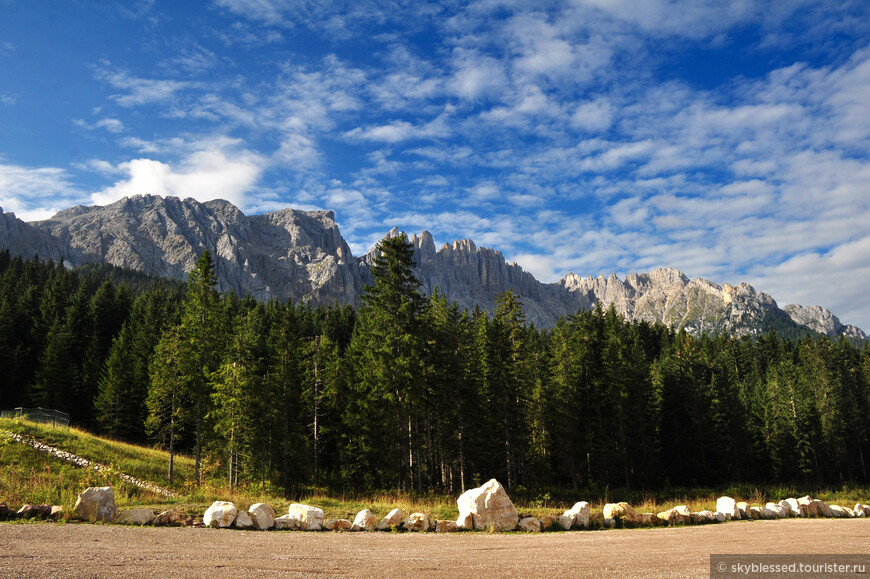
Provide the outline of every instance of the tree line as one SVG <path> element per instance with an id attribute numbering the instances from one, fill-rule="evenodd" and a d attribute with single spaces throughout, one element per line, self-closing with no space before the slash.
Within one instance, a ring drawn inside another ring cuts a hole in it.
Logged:
<path id="1" fill-rule="evenodd" d="M 219 295 L 210 253 L 202 253 L 185 286 L 108 269 L 71 270 L 60 264 L 0 256 L 0 367 L 4 368 L 2 406 L 36 405 L 70 412 L 73 422 L 114 437 L 195 455 L 197 479 L 219 472 L 231 485 L 268 485 L 288 492 L 312 486 L 354 490 L 397 489 L 456 493 L 495 476 L 509 487 L 660 489 L 665 486 L 715 486 L 736 483 L 797 483 L 816 486 L 868 482 L 870 451 L 870 346 L 818 336 L 789 341 L 774 332 L 755 338 L 714 335 L 695 336 L 658 324 L 626 320 L 611 307 L 577 312 L 545 330 L 526 323 L 520 298 L 512 292 L 501 294 L 493 312 L 462 310 L 438 291 L 424 298 L 413 275 L 413 249 L 404 235 L 382 241 L 372 271 L 375 283 L 365 291 L 359 308 L 257 301 L 231 293 Z"/>

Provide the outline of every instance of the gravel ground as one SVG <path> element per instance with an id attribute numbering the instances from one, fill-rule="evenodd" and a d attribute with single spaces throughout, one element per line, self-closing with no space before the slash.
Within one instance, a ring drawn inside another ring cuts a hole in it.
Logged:
<path id="1" fill-rule="evenodd" d="M 536 534 L 498 534 L 476 533 L 435 534 L 401 533 L 260 532 L 189 528 L 136 528 L 113 525 L 59 524 L 0 524 L 0 577 L 124 577 L 311 576 L 398 577 L 427 575 L 441 577 L 557 577 L 561 576 L 662 577 L 708 577 L 710 553 L 812 553 L 865 554 L 870 552 L 870 519 L 831 520 L 819 519 L 796 519 L 779 521 L 754 521 L 689 527 Z"/>

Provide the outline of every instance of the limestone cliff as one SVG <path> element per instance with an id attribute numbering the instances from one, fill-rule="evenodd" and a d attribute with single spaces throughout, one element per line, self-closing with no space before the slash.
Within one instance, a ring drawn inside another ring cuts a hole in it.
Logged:
<path id="1" fill-rule="evenodd" d="M 0 208 L 0 247 L 13 254 L 65 261 L 71 266 L 100 262 L 183 280 L 202 251 L 209 248 L 215 259 L 218 289 L 265 299 L 358 304 L 364 285 L 372 283 L 371 268 L 375 249 L 356 259 L 340 233 L 331 211 L 300 211 L 288 209 L 248 217 L 229 202 L 142 196 L 133 196 L 104 207 L 72 207 L 42 222 L 25 223 Z M 494 249 L 477 247 L 470 239 L 460 240 L 436 248 L 431 234 L 425 231 L 411 237 L 417 264 L 415 272 L 426 295 L 437 289 L 465 309 L 479 306 L 492 313 L 498 295 L 511 288 L 522 300 L 528 321 L 544 328 L 554 325 L 558 318 L 601 303 L 607 308 L 611 303 L 630 320 L 639 319 L 682 327 L 693 333 L 720 332 L 754 335 L 764 331 L 771 318 L 829 335 L 867 338 L 860 329 L 845 325 L 827 309 L 815 306 L 790 306 L 780 309 L 772 297 L 745 284 L 721 285 L 702 279 L 690 280 L 676 269 L 666 268 L 626 276 L 622 281 L 616 276 L 581 277 L 571 273 L 559 282 L 545 285 Z M 387 236 L 400 235 L 395 228 Z"/>
<path id="2" fill-rule="evenodd" d="M 301 301 L 355 303 L 362 289 L 357 264 L 336 225 L 332 211 L 305 212 L 289 209 L 248 217 L 229 202 L 219 200 L 201 203 L 192 199 L 181 200 L 173 197 L 133 196 L 107 206 L 77 207 L 62 211 L 50 219 L 32 224 L 34 231 L 50 235 L 64 259 L 73 266 L 97 261 L 171 278 L 185 278 L 204 249 L 209 249 L 214 257 L 219 289 L 224 292 L 249 293 L 256 298 Z"/>

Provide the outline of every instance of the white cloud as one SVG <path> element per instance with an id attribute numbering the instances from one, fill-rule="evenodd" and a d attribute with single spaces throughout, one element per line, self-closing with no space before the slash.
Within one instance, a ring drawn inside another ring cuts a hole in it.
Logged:
<path id="1" fill-rule="evenodd" d="M 574 127 L 587 132 L 602 132 L 608 130 L 613 123 L 614 111 L 614 107 L 608 99 L 604 98 L 599 98 L 594 100 L 585 102 L 578 105 L 571 118 L 571 122 Z"/>
<path id="2" fill-rule="evenodd" d="M 104 118 L 92 124 L 89 124 L 82 119 L 76 119 L 73 121 L 75 125 L 87 130 L 103 129 L 111 133 L 117 134 L 123 132 L 125 128 L 124 124 L 120 120 L 113 118 Z"/>
<path id="3" fill-rule="evenodd" d="M 261 21 L 266 24 L 275 25 L 282 24 L 284 21 L 282 11 L 289 6 L 287 2 L 268 0 L 215 0 L 215 4 L 220 7 L 228 10 L 234 14 L 255 20 Z"/>
<path id="4" fill-rule="evenodd" d="M 132 76 L 122 70 L 111 70 L 109 62 L 103 62 L 97 73 L 97 78 L 116 89 L 124 91 L 123 93 L 113 95 L 110 97 L 123 107 L 131 107 L 164 102 L 174 99 L 179 92 L 196 86 L 195 83 L 164 79 L 149 79 Z"/>
<path id="5" fill-rule="evenodd" d="M 464 49 L 457 48 L 454 54 L 454 65 L 456 70 L 449 84 L 456 95 L 473 101 L 480 99 L 497 98 L 505 92 L 508 86 L 508 79 L 502 62 L 495 58 Z"/>
<path id="6" fill-rule="evenodd" d="M 0 163 L 0 206 L 6 212 L 14 212 L 17 217 L 25 221 L 45 220 L 60 210 L 75 204 L 82 200 L 83 195 L 71 182 L 68 172 L 64 169 L 53 167 L 34 168 L 17 165 Z"/>
<path id="7" fill-rule="evenodd" d="M 826 252 L 803 252 L 780 264 L 756 270 L 753 274 L 752 281 L 759 288 L 764 288 L 776 298 L 781 306 L 790 303 L 805 305 L 822 305 L 833 311 L 843 323 L 863 326 L 867 330 L 867 322 L 870 318 L 870 303 L 867 299 L 867 281 L 870 277 L 870 262 L 867 258 L 870 253 L 870 237 L 864 236 L 853 241 L 841 244 Z"/>
<path id="8" fill-rule="evenodd" d="M 119 164 L 116 168 L 125 171 L 127 178 L 91 196 L 92 202 L 101 205 L 106 205 L 124 197 L 140 194 L 171 195 L 184 198 L 191 197 L 201 201 L 224 199 L 243 209 L 247 207 L 249 201 L 247 195 L 251 193 L 261 177 L 266 161 L 260 156 L 247 150 L 235 149 L 236 142 L 227 139 L 219 138 L 195 144 L 199 149 L 191 152 L 175 166 L 156 160 L 144 158 L 136 159 Z"/>
<path id="9" fill-rule="evenodd" d="M 595 7 L 615 18 L 632 24 L 652 34 L 685 36 L 691 38 L 703 38 L 725 31 L 738 24 L 754 20 L 760 20 L 767 10 L 767 2 L 754 0 L 734 0 L 727 2 L 720 2 L 716 0 L 574 0 L 575 4 Z M 788 6 L 788 10 L 775 11 L 780 18 L 786 18 L 792 10 L 797 9 L 802 2 L 776 3 L 781 7 Z"/>
<path id="10" fill-rule="evenodd" d="M 448 136 L 449 130 L 443 116 L 418 126 L 405 121 L 394 121 L 386 125 L 364 127 L 358 127 L 344 133 L 345 137 L 352 140 L 360 140 L 390 143 L 397 143 L 408 140 L 431 139 L 436 139 Z"/>

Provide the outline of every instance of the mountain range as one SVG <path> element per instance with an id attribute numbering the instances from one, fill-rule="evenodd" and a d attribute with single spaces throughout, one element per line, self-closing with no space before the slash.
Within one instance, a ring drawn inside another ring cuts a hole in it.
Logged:
<path id="1" fill-rule="evenodd" d="M 321 304 L 342 303 L 358 304 L 365 286 L 373 281 L 370 272 L 376 250 L 355 258 L 339 230 L 332 211 L 304 211 L 288 209 L 248 217 L 226 200 L 200 201 L 139 194 L 105 206 L 78 206 L 61 211 L 48 220 L 26 223 L 0 208 L 0 249 L 8 249 L 12 255 L 64 261 L 69 267 L 102 262 L 168 278 L 184 279 L 203 249 L 212 251 L 220 292 L 250 293 L 254 298 L 303 301 Z M 631 320 L 658 321 L 694 332 L 729 332 L 741 335 L 757 335 L 772 327 L 791 327 L 833 336 L 866 339 L 864 331 L 843 323 L 827 309 L 819 306 L 788 305 L 780 309 L 772 297 L 743 282 L 735 286 L 699 279 L 690 280 L 675 268 L 660 268 L 647 273 L 633 273 L 620 280 L 616 275 L 583 278 L 572 273 L 556 283 L 542 283 L 494 249 L 476 246 L 472 240 L 458 240 L 437 248 L 429 231 L 410 237 L 417 264 L 415 272 L 424 293 L 430 294 L 436 289 L 464 308 L 480 307 L 492 312 L 498 295 L 511 289 L 521 298 L 528 320 L 539 326 L 552 327 L 560 317 L 593 307 L 599 300 L 606 307 L 613 303 L 617 311 Z M 400 235 L 394 228 L 386 236 Z"/>

